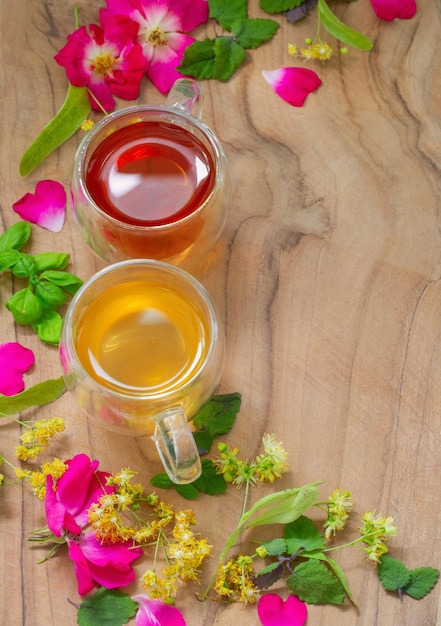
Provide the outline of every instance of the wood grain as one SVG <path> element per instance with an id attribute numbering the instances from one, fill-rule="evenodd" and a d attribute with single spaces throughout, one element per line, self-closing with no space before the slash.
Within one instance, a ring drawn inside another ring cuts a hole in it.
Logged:
<path id="1" fill-rule="evenodd" d="M 341 19 L 375 41 L 370 53 L 354 51 L 316 68 L 324 83 L 302 108 L 293 108 L 275 96 L 260 72 L 296 63 L 286 52 L 287 43 L 300 43 L 316 31 L 313 18 L 295 27 L 283 20 L 274 41 L 248 54 L 247 62 L 228 83 L 207 82 L 204 120 L 217 131 L 228 155 L 234 192 L 228 224 L 215 258 L 195 272 L 210 291 L 226 327 L 227 361 L 220 392 L 241 391 L 244 400 L 238 420 L 227 440 L 249 458 L 258 453 L 263 432 L 274 432 L 289 452 L 290 471 L 277 485 L 278 489 L 320 480 L 324 499 L 334 487 L 350 488 L 357 506 L 349 532 L 356 536 L 359 516 L 366 510 L 378 509 L 394 517 L 400 533 L 391 543 L 392 553 L 411 567 L 426 565 L 440 568 L 441 514 L 440 477 L 441 411 L 441 202 L 440 179 L 441 112 L 441 19 L 439 1 L 421 0 L 414 19 L 386 23 L 376 18 L 369 2 L 362 0 L 335 8 Z M 73 155 L 80 138 L 78 133 L 25 179 L 19 177 L 18 163 L 25 149 L 62 104 L 67 86 L 65 73 L 52 59 L 73 27 L 73 2 L 66 0 L 0 2 L 0 82 L 2 86 L 1 175 L 1 229 L 18 221 L 10 206 L 42 178 L 53 178 L 68 186 Z M 2 547 L 0 623 L 10 626 L 75 625 L 76 610 L 68 601 L 79 602 L 72 565 L 64 554 L 38 565 L 46 551 L 28 544 L 28 533 L 44 524 L 44 507 L 23 485 L 6 485 L 1 489 Z M 309 607 L 308 625 L 321 626 L 435 626 L 441 622 L 440 585 L 421 601 L 385 594 L 360 549 L 340 553 L 337 558 L 347 574 L 357 605 Z M 149 444 L 108 433 L 86 422 L 67 393 L 55 404 L 26 414 L 23 418 L 65 416 L 68 428 L 50 453 L 66 458 L 81 451 L 101 460 L 101 468 L 114 472 L 129 464 L 145 483 L 161 468 Z M 51 250 L 71 252 L 73 272 L 85 279 L 103 265 L 87 250 L 69 212 L 63 231 L 57 235 L 33 226 L 31 253 Z M 234 526 L 240 511 L 241 493 L 233 488 L 224 496 L 194 502 L 200 533 L 214 539 L 217 552 Z M 177 602 L 190 625 L 260 624 L 254 607 L 196 602 L 193 589 L 183 590 Z M 26 379 L 27 385 L 60 375 L 57 351 L 42 345 L 28 329 L 15 326 L 9 313 L 1 308 L 0 342 L 19 341 L 35 351 L 36 364 Z M 2 423 L 2 454 L 12 461 L 20 433 L 17 424 Z M 97 3 L 85 0 L 79 3 L 82 23 L 97 21 Z M 0 297 L 2 304 L 18 286 L 8 273 L 0 274 Z M 146 82 L 140 100 L 159 104 L 165 99 Z M 254 0 L 249 3 L 251 16 L 263 16 Z M 256 498 L 271 489 L 260 487 L 251 496 Z M 169 500 L 179 507 L 183 502 L 171 494 Z"/>

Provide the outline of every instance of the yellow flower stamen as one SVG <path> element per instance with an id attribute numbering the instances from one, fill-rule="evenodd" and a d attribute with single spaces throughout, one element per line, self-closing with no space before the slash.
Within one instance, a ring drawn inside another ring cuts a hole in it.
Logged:
<path id="1" fill-rule="evenodd" d="M 158 26 L 156 26 L 148 32 L 146 37 L 146 41 L 154 47 L 159 47 L 168 44 L 165 32 Z"/>

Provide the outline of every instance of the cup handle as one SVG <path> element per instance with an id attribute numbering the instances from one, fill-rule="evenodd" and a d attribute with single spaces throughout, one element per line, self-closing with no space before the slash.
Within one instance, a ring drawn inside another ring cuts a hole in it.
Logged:
<path id="1" fill-rule="evenodd" d="M 195 117 L 200 119 L 202 115 L 203 101 L 203 89 L 201 84 L 194 80 L 190 79 L 178 79 L 173 85 L 169 93 L 166 101 L 166 105 L 183 110 Z"/>
<path id="2" fill-rule="evenodd" d="M 182 407 L 175 407 L 166 410 L 155 416 L 156 428 L 152 438 L 155 443 L 160 457 L 166 471 L 171 480 L 178 484 L 184 484 L 191 483 L 201 475 L 201 462 L 195 441 Z"/>

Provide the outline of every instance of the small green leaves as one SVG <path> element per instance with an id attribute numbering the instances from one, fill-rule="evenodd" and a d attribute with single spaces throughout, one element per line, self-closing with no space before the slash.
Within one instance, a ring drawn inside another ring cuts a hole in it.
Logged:
<path id="1" fill-rule="evenodd" d="M 101 626 L 121 626 L 129 621 L 137 612 L 138 604 L 132 600 L 128 594 L 124 593 L 117 589 L 108 589 L 101 587 L 93 596 L 83 601 L 78 611 L 77 618 L 77 624 L 80 626 L 95 626 L 98 624 Z"/>
<path id="2" fill-rule="evenodd" d="M 69 86 L 66 98 L 62 106 L 56 115 L 45 127 L 25 153 L 20 162 L 20 174 L 25 177 L 48 156 L 74 134 L 79 128 L 81 124 L 86 118 L 91 108 L 90 102 L 86 87 L 75 87 L 69 84 Z"/>
<path id="3" fill-rule="evenodd" d="M 227 81 L 246 59 L 246 49 L 252 49 L 256 48 L 273 37 L 279 27 L 278 23 L 271 19 L 253 18 L 247 18 L 247 0 L 209 0 L 209 17 L 216 20 L 221 27 L 232 35 L 221 35 L 214 38 L 195 42 L 186 48 L 182 62 L 178 69 L 183 74 L 189 75 L 199 79 L 216 79 L 222 81 Z"/>
<path id="4" fill-rule="evenodd" d="M 63 270 L 69 263 L 70 258 L 68 254 L 48 252 L 31 256 L 19 250 L 28 240 L 31 231 L 29 222 L 23 221 L 6 230 L 0 238 L 0 271 L 10 270 L 12 274 L 18 278 L 28 281 L 28 285 L 15 293 L 5 302 L 5 306 L 12 314 L 16 322 L 21 325 L 31 325 L 42 341 L 54 345 L 58 345 L 62 324 L 62 318 L 56 310 L 65 304 L 69 296 L 73 296 L 82 284 L 82 280 L 70 273 Z"/>
<path id="5" fill-rule="evenodd" d="M 420 599 L 427 595 L 437 582 L 439 575 L 439 570 L 429 567 L 422 567 L 412 570 L 408 570 L 406 566 L 386 553 L 382 558 L 380 563 L 377 568 L 381 583 L 386 591 L 396 591 L 399 593 L 405 593 L 417 599 Z"/>
<path id="6" fill-rule="evenodd" d="M 321 549 L 325 547 L 324 539 L 315 526 L 311 519 L 302 515 L 297 519 L 284 527 L 283 535 L 286 542 L 286 552 L 293 554 L 298 551 Z"/>
<path id="7" fill-rule="evenodd" d="M 161 473 L 154 476 L 150 479 L 151 484 L 155 487 L 166 489 L 174 487 L 179 494 L 187 500 L 191 500 L 199 497 L 200 492 L 210 495 L 217 495 L 221 493 L 225 493 L 227 488 L 226 484 L 222 476 L 217 473 L 214 465 L 211 460 L 205 459 L 201 461 L 202 469 L 201 476 L 192 483 L 184 485 L 174 484 L 166 473 Z"/>
<path id="8" fill-rule="evenodd" d="M 302 4 L 302 0 L 260 0 L 259 5 L 262 9 L 271 14 L 284 12 Z"/>
<path id="9" fill-rule="evenodd" d="M 287 585 L 290 590 L 295 595 L 303 601 L 312 604 L 340 604 L 344 601 L 345 593 L 339 581 L 334 575 L 321 561 L 315 560 L 309 560 L 298 565 L 287 579 Z"/>
<path id="10" fill-rule="evenodd" d="M 342 42 L 360 50 L 369 50 L 374 46 L 370 39 L 350 28 L 341 22 L 330 9 L 325 0 L 318 0 L 318 11 L 321 24 L 322 24 L 330 34 Z"/>
<path id="11" fill-rule="evenodd" d="M 61 397 L 66 390 L 64 379 L 61 377 L 57 379 L 50 379 L 44 382 L 35 385 L 13 396 L 6 396 L 0 395 L 0 417 L 4 417 L 15 414 L 35 406 L 42 406 L 50 403 Z"/>
<path id="12" fill-rule="evenodd" d="M 227 394 L 215 395 L 199 409 L 193 418 L 193 423 L 197 429 L 194 433 L 194 437 L 200 453 L 200 455 L 209 451 L 215 438 L 219 436 L 227 433 L 231 430 L 241 406 L 241 394 L 237 392 Z"/>

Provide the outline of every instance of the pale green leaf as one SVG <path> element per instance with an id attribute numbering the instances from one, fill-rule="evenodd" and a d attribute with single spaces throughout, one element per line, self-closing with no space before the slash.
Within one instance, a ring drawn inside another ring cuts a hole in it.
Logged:
<path id="1" fill-rule="evenodd" d="M 331 35 L 342 42 L 360 50 L 369 50 L 374 46 L 370 39 L 342 23 L 330 9 L 325 0 L 318 0 L 318 10 L 321 23 Z"/>
<path id="2" fill-rule="evenodd" d="M 34 406 L 42 406 L 51 403 L 60 397 L 66 390 L 66 388 L 63 377 L 56 379 L 51 379 L 35 385 L 13 396 L 6 396 L 0 395 L 0 417 L 9 416 L 20 412 Z"/>
<path id="3" fill-rule="evenodd" d="M 66 98 L 62 106 L 56 115 L 45 127 L 26 151 L 20 162 L 20 175 L 25 176 L 28 174 L 36 167 L 45 160 L 45 158 L 71 137 L 79 128 L 90 112 L 91 106 L 86 87 L 76 87 L 69 85 Z"/>
<path id="4" fill-rule="evenodd" d="M 289 489 L 273 493 L 262 498 L 254 504 L 243 518 L 246 523 L 245 528 L 250 528 L 256 526 L 276 523 L 287 524 L 295 520 L 317 501 L 319 494 L 317 487 L 313 484 L 304 486 L 300 488 Z M 251 517 L 255 518 L 248 522 Z"/>

